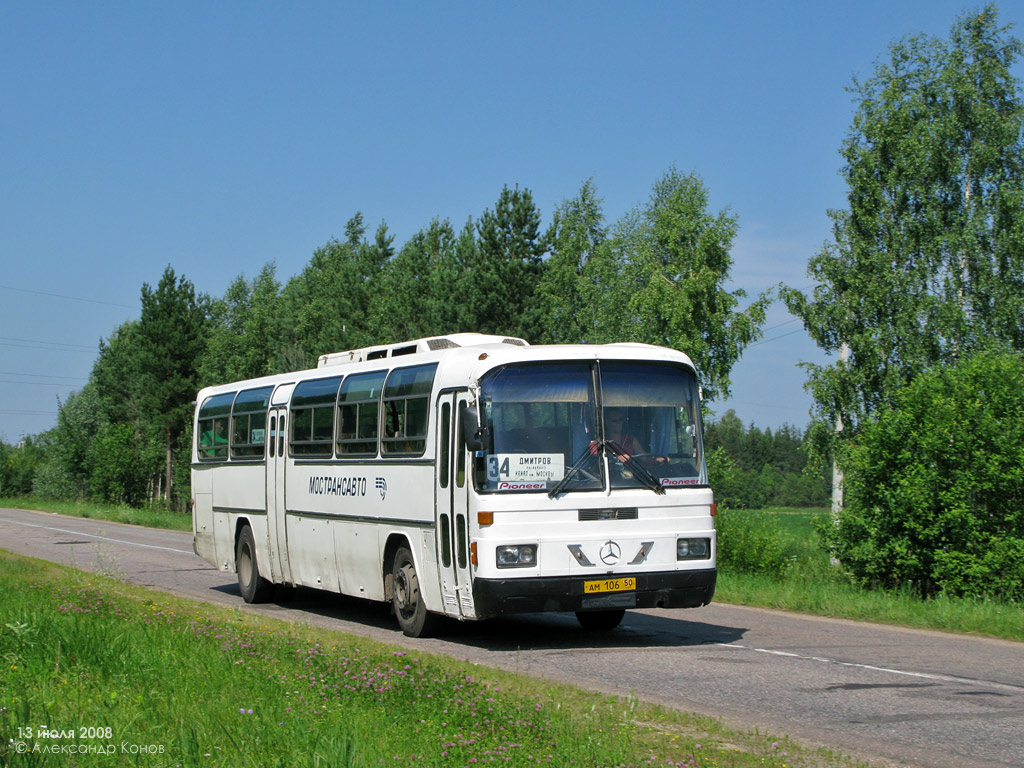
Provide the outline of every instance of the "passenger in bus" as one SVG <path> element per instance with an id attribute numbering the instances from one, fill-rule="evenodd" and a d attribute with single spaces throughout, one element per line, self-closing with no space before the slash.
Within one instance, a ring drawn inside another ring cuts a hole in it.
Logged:
<path id="1" fill-rule="evenodd" d="M 215 419 L 212 423 L 212 428 L 201 433 L 200 440 L 200 444 L 203 449 L 204 455 L 209 456 L 227 456 L 227 450 L 226 446 L 228 441 L 226 433 L 226 420 L 222 419 Z"/>

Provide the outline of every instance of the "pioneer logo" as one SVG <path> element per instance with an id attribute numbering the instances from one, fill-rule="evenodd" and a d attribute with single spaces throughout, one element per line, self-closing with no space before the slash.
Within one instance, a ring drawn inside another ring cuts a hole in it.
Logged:
<path id="1" fill-rule="evenodd" d="M 542 482 L 517 482 L 503 481 L 498 483 L 497 490 L 544 490 L 546 487 L 546 483 Z"/>

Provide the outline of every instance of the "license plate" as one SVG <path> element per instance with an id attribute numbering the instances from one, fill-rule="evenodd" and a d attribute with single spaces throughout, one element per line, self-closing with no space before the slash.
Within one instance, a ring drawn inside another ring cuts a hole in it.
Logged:
<path id="1" fill-rule="evenodd" d="M 636 579 L 631 577 L 625 577 L 623 578 L 611 579 L 596 581 L 588 581 L 584 582 L 584 594 L 590 594 L 607 592 L 630 591 L 636 591 Z"/>

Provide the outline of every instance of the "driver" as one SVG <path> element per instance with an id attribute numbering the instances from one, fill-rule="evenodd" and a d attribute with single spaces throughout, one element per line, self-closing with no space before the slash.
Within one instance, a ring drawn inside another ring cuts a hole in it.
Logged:
<path id="1" fill-rule="evenodd" d="M 631 434 L 625 430 L 625 417 L 623 411 L 619 408 L 612 407 L 604 410 L 605 438 L 615 444 L 622 452 L 628 458 L 634 455 L 647 453 L 646 448 Z"/>

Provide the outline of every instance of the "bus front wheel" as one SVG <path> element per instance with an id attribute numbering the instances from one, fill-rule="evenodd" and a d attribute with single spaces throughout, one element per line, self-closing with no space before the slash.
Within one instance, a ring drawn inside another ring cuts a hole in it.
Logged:
<path id="1" fill-rule="evenodd" d="M 405 547 L 400 547 L 397 551 L 393 562 L 392 575 L 393 596 L 392 602 L 398 622 L 405 635 L 412 637 L 427 637 L 435 632 L 438 622 L 438 616 L 428 613 L 423 600 L 419 582 L 411 551 Z"/>
<path id="2" fill-rule="evenodd" d="M 273 584 L 259 575 L 254 537 L 251 529 L 247 524 L 240 533 L 236 549 L 236 566 L 239 588 L 245 602 L 250 604 L 264 602 L 271 598 L 273 591 Z"/>

